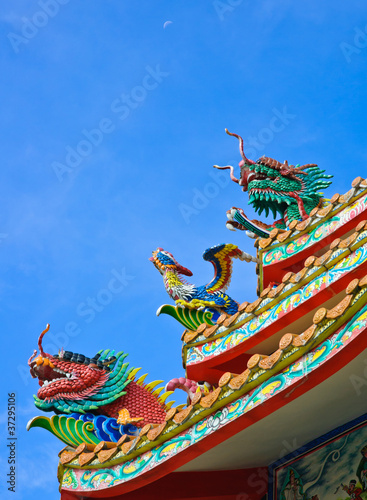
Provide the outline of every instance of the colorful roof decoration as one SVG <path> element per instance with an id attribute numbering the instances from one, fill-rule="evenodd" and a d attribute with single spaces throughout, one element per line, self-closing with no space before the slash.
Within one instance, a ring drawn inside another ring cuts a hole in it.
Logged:
<path id="1" fill-rule="evenodd" d="M 256 258 L 240 250 L 236 245 L 230 244 L 221 244 L 206 250 L 203 255 L 204 260 L 211 262 L 213 265 L 215 273 L 214 277 L 208 284 L 201 286 L 196 286 L 188 283 L 181 276 L 192 276 L 192 272 L 180 265 L 169 252 L 164 251 L 162 248 L 158 248 L 150 259 L 163 276 L 165 288 L 169 296 L 175 301 L 176 305 L 182 308 L 208 311 L 212 314 L 210 319 L 217 319 L 221 312 L 232 314 L 236 313 L 238 309 L 238 303 L 225 293 L 230 283 L 232 272 L 232 259 L 235 258 L 249 262 L 257 262 Z M 161 308 L 160 313 L 164 311 Z"/>
<path id="2" fill-rule="evenodd" d="M 255 162 L 246 157 L 243 148 L 243 140 L 239 135 L 231 133 L 226 129 L 227 134 L 238 138 L 240 151 L 242 158 L 240 164 L 240 176 L 238 180 L 234 175 L 232 166 L 222 167 L 215 165 L 217 169 L 230 169 L 231 180 L 242 186 L 242 190 L 249 192 L 249 202 L 260 216 L 264 210 L 267 217 L 271 211 L 276 219 L 277 213 L 282 217 L 270 226 L 262 222 L 249 220 L 241 209 L 233 209 L 228 212 L 228 228 L 247 230 L 261 237 L 267 237 L 273 228 L 285 229 L 293 221 L 306 220 L 313 209 L 322 207 L 322 195 L 319 190 L 327 188 L 332 182 L 328 180 L 333 176 L 324 174 L 325 170 L 320 170 L 316 164 L 310 164 L 299 166 L 288 165 L 288 161 L 282 162 L 263 156 Z"/>
<path id="3" fill-rule="evenodd" d="M 264 157 L 255 162 L 245 157 L 241 136 L 227 132 L 239 139 L 241 156 L 239 180 L 235 177 L 233 167 L 229 167 L 231 178 L 249 193 L 250 202 L 258 213 L 280 213 L 281 219 L 272 224 L 249 220 L 241 209 L 233 208 L 228 213 L 229 229 L 244 229 L 255 239 L 256 257 L 251 256 L 232 244 L 220 244 L 207 249 L 202 257 L 214 265 L 215 277 L 206 285 L 198 286 L 187 283 L 182 276 L 192 276 L 191 271 L 180 265 L 170 253 L 158 248 L 150 259 L 163 277 L 165 289 L 176 304 L 160 306 L 158 313 L 169 314 L 184 326 L 182 354 L 185 374 L 169 381 L 165 388 L 159 386 L 162 381 L 145 383 L 146 375 L 137 378 L 138 369 L 129 367 L 124 353 L 102 350 L 92 357 L 65 351 L 53 355 L 43 352 L 42 340 L 49 327 L 39 336 L 38 347 L 29 360 L 31 375 L 39 380 L 40 386 L 35 401 L 35 407 L 55 415 L 34 417 L 27 428 L 41 427 L 52 433 L 66 445 L 60 453 L 59 479 L 62 499 L 67 500 L 92 496 L 118 498 L 133 491 L 153 493 L 163 479 L 199 470 L 223 472 L 227 469 L 244 469 L 248 475 L 257 466 L 263 473 L 275 459 L 273 437 L 268 428 L 275 428 L 276 439 L 281 439 L 291 424 L 304 443 L 316 438 L 318 430 L 307 424 L 307 415 L 320 409 L 333 396 L 331 388 L 344 394 L 348 387 L 347 377 L 341 375 L 367 346 L 367 181 L 357 177 L 348 193 L 325 200 L 319 190 L 329 186 L 331 177 L 314 165 L 293 166 Z M 232 258 L 255 262 L 258 275 L 258 298 L 252 302 L 237 302 L 226 293 L 232 276 Z M 187 393 L 187 403 L 176 406 L 167 399 L 179 388 Z M 323 407 L 330 430 L 341 424 L 338 413 Z M 299 474 L 288 469 L 280 494 L 293 487 Z M 307 400 L 304 420 L 295 421 L 294 410 L 297 400 Z M 360 416 L 359 403 L 346 412 L 351 419 Z M 251 500 L 261 500 L 262 494 L 251 491 Z M 254 442 L 264 454 L 254 452 Z"/>

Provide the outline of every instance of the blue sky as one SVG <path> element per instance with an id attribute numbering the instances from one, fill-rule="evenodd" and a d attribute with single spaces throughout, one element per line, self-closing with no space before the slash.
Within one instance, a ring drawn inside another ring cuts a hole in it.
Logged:
<path id="1" fill-rule="evenodd" d="M 63 445 L 42 429 L 25 432 L 26 421 L 40 412 L 34 408 L 32 396 L 38 385 L 27 375 L 27 362 L 47 321 L 52 327 L 45 344 L 52 350 L 62 347 L 91 356 L 102 347 L 128 351 L 130 363 L 149 372 L 149 380 L 168 379 L 182 375 L 180 343 L 182 328 L 169 317 L 155 317 L 155 310 L 168 301 L 161 278 L 148 259 L 155 247 L 162 246 L 194 273 L 192 281 L 200 286 L 212 279 L 213 269 L 200 258 L 206 248 L 222 242 L 233 243 L 254 254 L 253 243 L 244 234 L 227 231 L 225 212 L 232 206 L 240 206 L 253 218 L 246 195 L 222 173 L 214 171 L 212 164 L 236 164 L 240 160 L 237 141 L 225 134 L 224 127 L 245 137 L 247 155 L 255 160 L 263 154 L 292 163 L 317 163 L 336 177 L 326 196 L 347 191 L 354 177 L 366 175 L 367 148 L 365 126 L 366 107 L 367 7 L 359 2 L 269 0 L 254 2 L 245 0 L 132 2 L 71 0 L 3 0 L 0 11 L 1 111 L 0 234 L 3 361 L 1 424 L 5 440 L 6 393 L 16 391 L 18 436 L 17 491 L 11 498 L 33 500 L 42 495 L 58 499 L 56 475 L 57 453 Z M 256 281 L 254 264 L 236 262 L 230 293 L 239 302 L 255 299 Z M 104 291 L 115 274 L 121 276 L 121 291 L 108 296 Z M 6 454 L 2 445 L 0 493 L 5 488 Z M 87 301 L 96 299 L 98 311 L 86 314 Z"/>

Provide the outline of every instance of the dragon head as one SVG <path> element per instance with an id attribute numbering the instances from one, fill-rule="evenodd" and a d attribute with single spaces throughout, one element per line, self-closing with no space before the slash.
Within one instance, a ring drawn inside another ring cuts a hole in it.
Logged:
<path id="1" fill-rule="evenodd" d="M 127 377 L 129 371 L 123 361 L 127 355 L 120 352 L 115 356 L 108 350 L 98 352 L 92 359 L 83 355 L 61 350 L 59 354 L 51 355 L 43 351 L 42 344 L 42 338 L 49 329 L 49 324 L 46 328 L 41 334 L 38 341 L 39 355 L 35 349 L 28 362 L 32 378 L 38 378 L 40 387 L 35 398 L 36 407 L 45 411 L 54 411 L 58 413 L 83 413 L 93 411 L 106 404 L 108 399 L 109 404 L 126 393 L 125 388 L 130 381 Z"/>
<path id="2" fill-rule="evenodd" d="M 313 208 L 321 206 L 322 196 L 319 190 L 326 188 L 331 184 L 331 175 L 324 175 L 324 170 L 320 170 L 316 164 L 310 164 L 299 166 L 288 165 L 287 161 L 281 163 L 274 159 L 263 156 L 256 161 L 250 160 L 245 156 L 243 146 L 243 139 L 238 135 L 230 132 L 226 129 L 227 134 L 236 137 L 239 141 L 239 147 L 242 159 L 239 163 L 240 171 L 239 179 L 235 177 L 233 167 L 228 165 L 223 167 L 215 165 L 214 167 L 220 169 L 229 169 L 231 179 L 242 187 L 242 191 L 249 191 L 249 202 L 260 216 L 264 210 L 266 215 L 271 211 L 276 219 L 277 213 L 289 222 L 293 220 L 305 220 Z"/>
<path id="3" fill-rule="evenodd" d="M 149 258 L 150 261 L 154 263 L 155 266 L 162 275 L 164 275 L 165 271 L 168 270 L 176 271 L 178 274 L 182 274 L 188 276 L 192 276 L 192 272 L 188 269 L 180 265 L 175 259 L 172 254 L 168 252 L 163 250 L 163 248 L 158 247 L 157 250 L 152 252 L 152 257 Z"/>

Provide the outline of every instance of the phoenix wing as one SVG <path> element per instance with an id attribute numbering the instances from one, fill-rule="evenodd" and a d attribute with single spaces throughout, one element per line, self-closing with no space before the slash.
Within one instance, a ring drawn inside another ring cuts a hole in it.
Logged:
<path id="1" fill-rule="evenodd" d="M 214 277 L 205 287 L 208 293 L 214 293 L 219 291 L 224 292 L 228 287 L 230 283 L 232 272 L 232 258 L 240 258 L 243 256 L 243 252 L 235 245 L 231 244 L 222 244 L 210 248 L 205 251 L 203 255 L 204 260 L 211 262 L 214 267 L 215 273 Z"/>

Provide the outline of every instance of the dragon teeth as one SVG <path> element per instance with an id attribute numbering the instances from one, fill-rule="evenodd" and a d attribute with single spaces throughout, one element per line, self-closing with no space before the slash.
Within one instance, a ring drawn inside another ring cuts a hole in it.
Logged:
<path id="1" fill-rule="evenodd" d="M 62 378 L 58 378 L 50 380 L 45 380 L 43 383 L 42 387 L 46 386 L 57 381 L 60 381 L 65 380 L 65 377 L 60 377 Z M 73 378 L 72 374 L 68 373 L 65 373 L 67 379 L 71 379 Z M 63 373 L 65 372 L 60 372 Z"/>
<path id="2" fill-rule="evenodd" d="M 73 374 L 71 373 L 66 372 L 55 367 L 54 369 L 53 367 L 53 371 L 54 371 L 58 373 L 59 373 L 64 376 L 64 377 L 56 379 L 52 379 L 55 380 L 60 380 L 66 376 L 66 378 L 70 378 L 69 379 L 73 377 Z"/>

